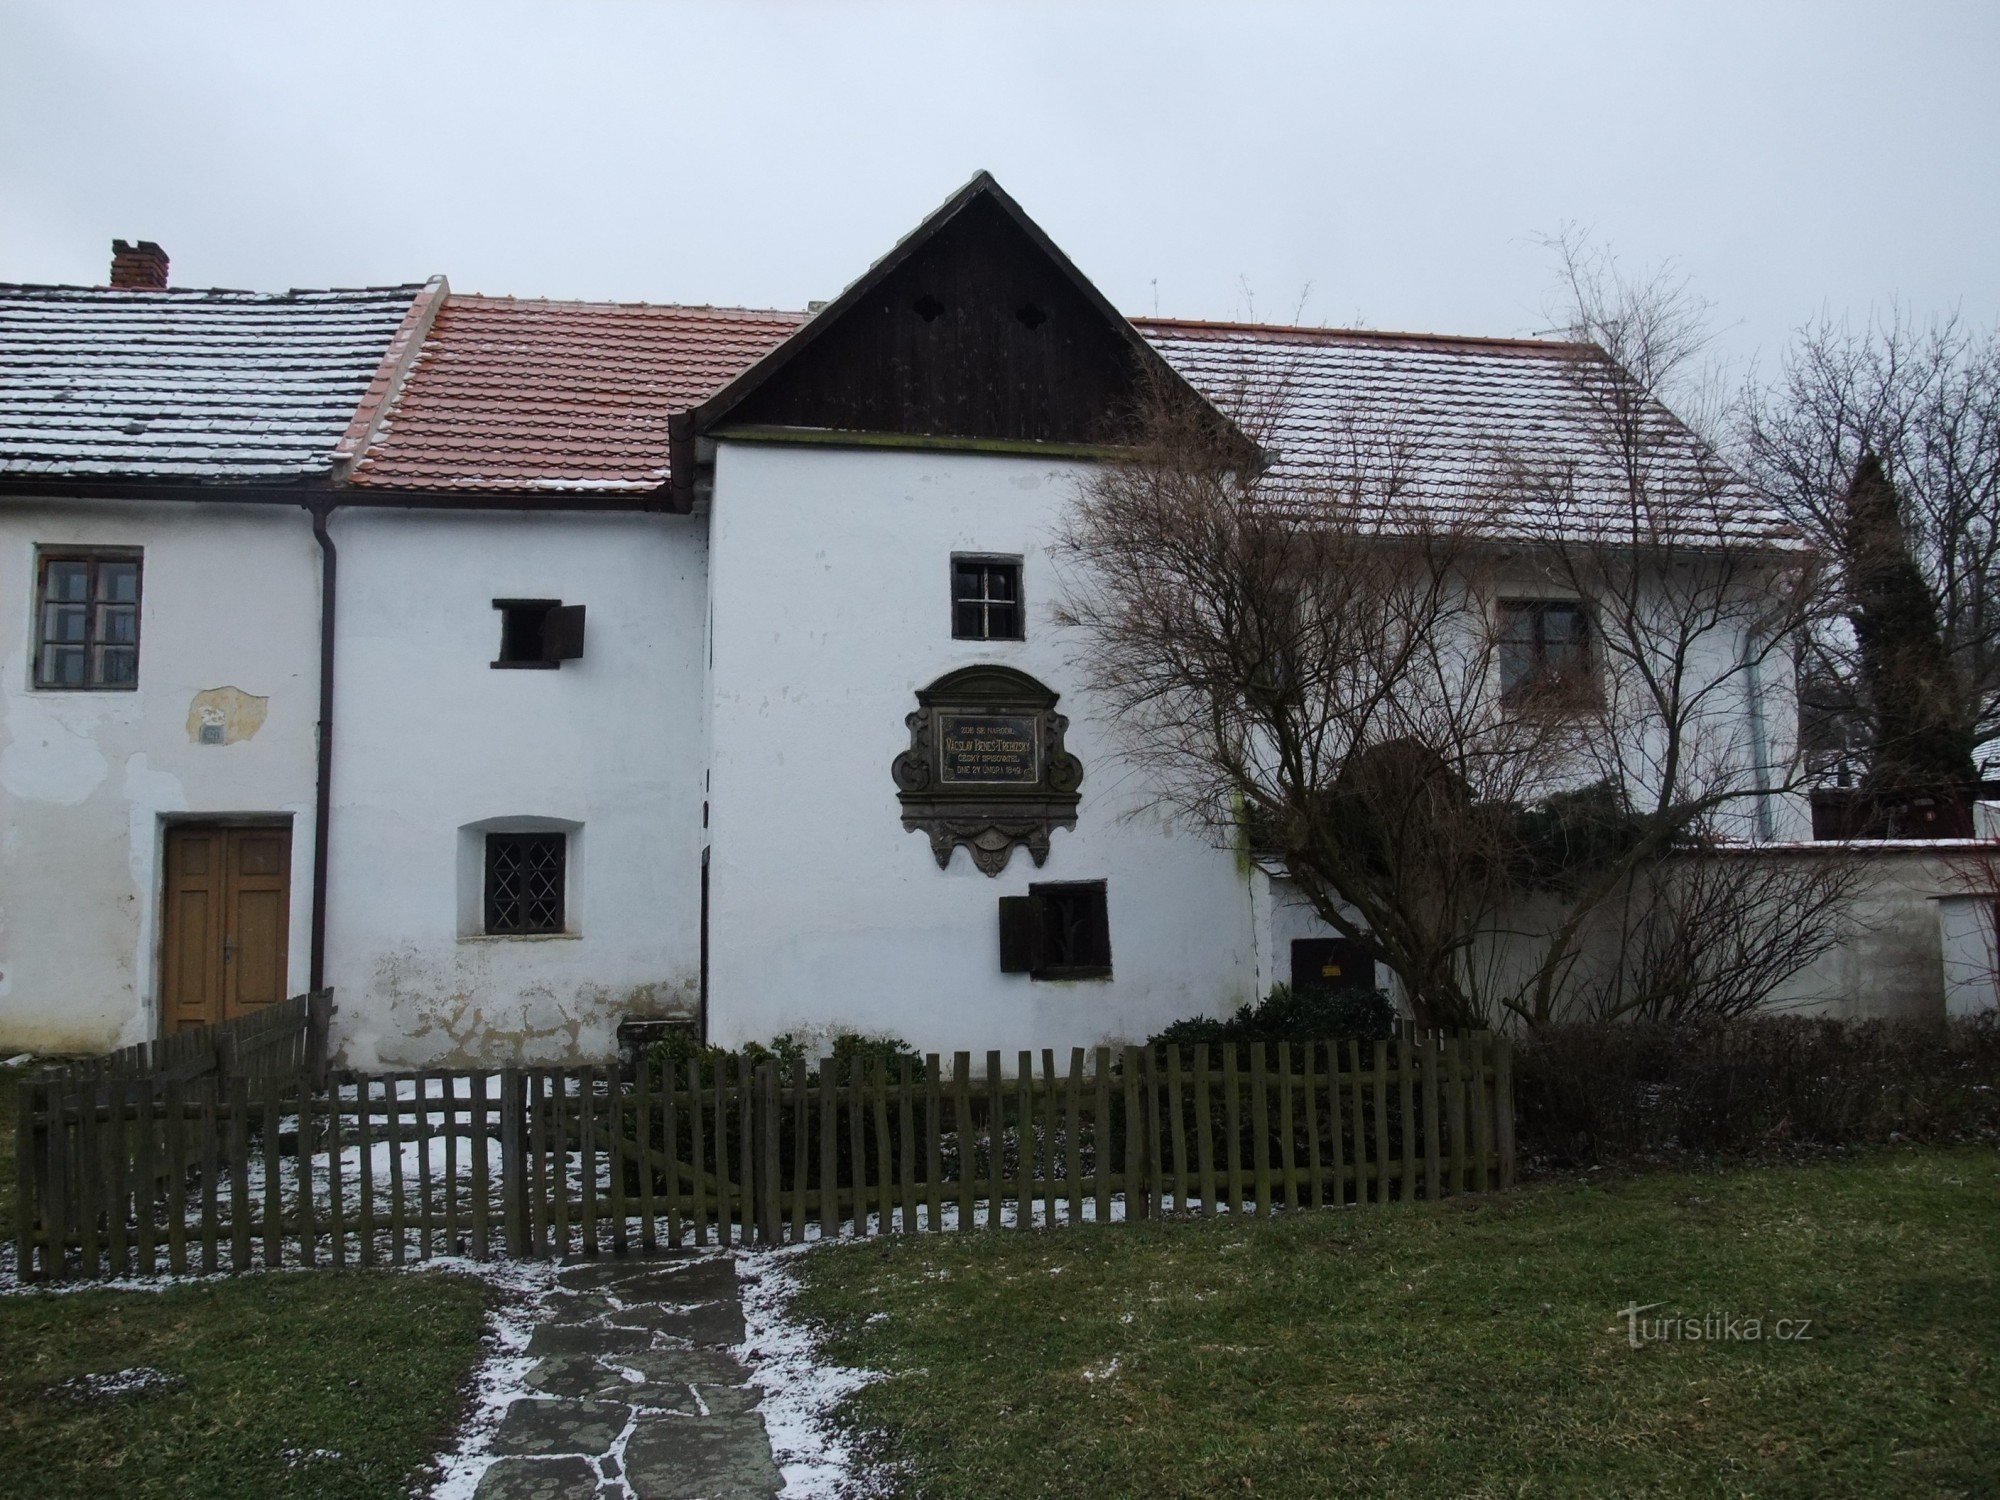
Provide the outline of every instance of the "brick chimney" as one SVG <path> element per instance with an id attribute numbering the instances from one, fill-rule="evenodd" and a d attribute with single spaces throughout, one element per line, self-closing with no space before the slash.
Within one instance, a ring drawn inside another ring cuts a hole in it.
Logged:
<path id="1" fill-rule="evenodd" d="M 110 284 L 113 288 L 132 289 L 165 289 L 168 285 L 169 258 L 160 245 L 150 241 L 140 241 L 133 245 L 121 239 L 113 239 Z"/>

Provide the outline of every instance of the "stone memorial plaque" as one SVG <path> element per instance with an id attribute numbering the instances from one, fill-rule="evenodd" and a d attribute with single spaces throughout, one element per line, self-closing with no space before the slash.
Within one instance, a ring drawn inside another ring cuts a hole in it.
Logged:
<path id="1" fill-rule="evenodd" d="M 983 874 L 999 875 L 1015 847 L 1025 847 L 1038 866 L 1047 859 L 1051 831 L 1075 826 L 1084 767 L 1063 744 L 1069 720 L 1056 711 L 1057 694 L 1030 676 L 1005 666 L 983 665 L 949 673 L 917 692 L 918 708 L 904 718 L 911 740 L 890 765 L 906 829 L 926 832 L 939 867 L 948 867 L 954 849 L 963 845 Z"/>
<path id="2" fill-rule="evenodd" d="M 946 710 L 935 713 L 939 745 L 940 783 L 955 785 L 1034 784 L 1039 780 L 1037 719 L 1035 715 L 954 712 Z"/>

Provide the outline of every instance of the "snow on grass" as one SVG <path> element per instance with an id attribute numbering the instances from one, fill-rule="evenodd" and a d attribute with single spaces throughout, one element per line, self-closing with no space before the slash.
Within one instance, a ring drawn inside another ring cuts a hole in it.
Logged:
<path id="1" fill-rule="evenodd" d="M 185 1385 L 185 1378 L 148 1366 L 136 1366 L 109 1373 L 87 1373 L 62 1382 L 58 1388 L 69 1392 L 79 1400 L 115 1397 L 176 1389 Z"/>
<path id="2" fill-rule="evenodd" d="M 785 1500 L 826 1500 L 868 1492 L 851 1445 L 831 1420 L 833 1409 L 849 1394 L 879 1377 L 879 1373 L 828 1364 L 821 1356 L 818 1335 L 790 1316 L 790 1303 L 800 1288 L 796 1276 L 784 1263 L 787 1257 L 808 1248 L 803 1244 L 784 1250 L 745 1254 L 737 1261 L 747 1338 L 736 1353 L 751 1370 L 750 1383 L 765 1393 L 759 1407 L 776 1460 L 785 1480 Z"/>
<path id="3" fill-rule="evenodd" d="M 470 1403 L 452 1452 L 438 1459 L 439 1477 L 431 1492 L 431 1500 L 471 1500 L 480 1480 L 496 1456 L 491 1451 L 494 1436 L 512 1401 L 536 1394 L 526 1384 L 525 1377 L 537 1361 L 525 1353 L 535 1328 L 547 1319 L 544 1304 L 558 1286 L 556 1264 L 536 1261 L 462 1262 L 431 1261 L 478 1276 L 502 1293 L 488 1315 L 488 1352 L 473 1375 Z"/>

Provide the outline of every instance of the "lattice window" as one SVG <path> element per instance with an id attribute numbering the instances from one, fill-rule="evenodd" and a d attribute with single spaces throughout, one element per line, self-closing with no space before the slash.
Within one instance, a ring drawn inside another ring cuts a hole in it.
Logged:
<path id="1" fill-rule="evenodd" d="M 485 931 L 496 936 L 564 932 L 567 835 L 560 833 L 493 833 L 486 835 Z"/>
<path id="2" fill-rule="evenodd" d="M 1024 634 L 1021 595 L 1021 562 L 1017 559 L 954 556 L 952 563 L 953 638 L 979 640 L 1023 639 Z"/>
<path id="3" fill-rule="evenodd" d="M 137 687 L 141 561 L 136 553 L 98 554 L 42 553 L 34 685 L 42 689 L 131 690 Z"/>
<path id="4" fill-rule="evenodd" d="M 1512 703 L 1551 700 L 1561 702 L 1590 701 L 1595 695 L 1595 676 L 1589 617 L 1585 606 L 1575 600 L 1504 601 L 1500 607 L 1499 663 L 1503 700 Z"/>

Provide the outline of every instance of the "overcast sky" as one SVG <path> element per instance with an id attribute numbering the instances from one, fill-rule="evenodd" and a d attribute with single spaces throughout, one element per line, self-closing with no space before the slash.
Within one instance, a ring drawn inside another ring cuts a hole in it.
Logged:
<path id="1" fill-rule="evenodd" d="M 1771 359 L 1793 326 L 1821 309 L 1861 316 L 1891 301 L 1993 321 L 2000 226 L 2000 4 L 1967 3 L 1314 5 L 731 5 L 430 3 L 107 5 L 84 0 L 0 0 L 0 280 L 102 283 L 112 236 L 160 240 L 179 284 L 267 288 L 400 282 L 443 271 L 459 291 L 796 307 L 832 295 L 978 168 L 989 168 L 1113 301 L 1130 312 L 1491 334 L 1531 333 L 1544 325 L 1551 266 L 1537 238 L 1579 223 L 1637 266 L 1673 258 L 1718 308 L 1730 357 Z"/>

